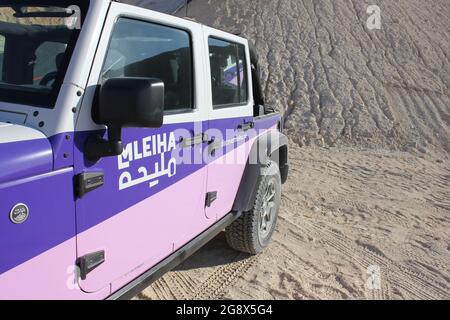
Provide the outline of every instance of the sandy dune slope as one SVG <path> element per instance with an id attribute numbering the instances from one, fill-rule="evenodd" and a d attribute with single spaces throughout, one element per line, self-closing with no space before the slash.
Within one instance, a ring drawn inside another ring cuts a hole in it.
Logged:
<path id="1" fill-rule="evenodd" d="M 262 76 L 267 100 L 287 115 L 286 125 L 292 138 L 300 144 L 322 144 L 322 137 L 327 145 L 344 144 L 395 148 L 403 150 L 417 149 L 424 151 L 435 148 L 450 151 L 450 90 L 450 27 L 450 2 L 446 0 L 381 0 L 376 2 L 381 8 L 381 30 L 368 30 L 365 25 L 368 18 L 367 7 L 375 2 L 370 0 L 193 0 L 189 15 L 206 24 L 241 33 L 256 43 L 262 66 Z"/>
<path id="2" fill-rule="evenodd" d="M 137 297 L 143 299 L 175 298 L 180 299 L 220 298 L 251 299 L 450 299 L 450 199 L 448 195 L 450 188 L 450 168 L 447 161 L 439 157 L 419 156 L 403 152 L 326 148 L 293 148 L 292 153 L 292 166 L 291 176 L 285 188 L 278 227 L 274 240 L 266 252 L 256 257 L 252 257 L 232 251 L 228 247 L 222 234 L 177 269 L 167 274 Z"/>

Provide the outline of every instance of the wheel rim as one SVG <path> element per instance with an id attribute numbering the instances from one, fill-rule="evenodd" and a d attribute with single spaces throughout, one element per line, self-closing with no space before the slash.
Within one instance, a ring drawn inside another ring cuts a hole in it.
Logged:
<path id="1" fill-rule="evenodd" d="M 263 201 L 260 213 L 259 230 L 259 234 L 260 240 L 264 241 L 270 233 L 273 225 L 276 213 L 276 187 L 275 183 L 272 178 L 268 183 L 265 190 Z"/>

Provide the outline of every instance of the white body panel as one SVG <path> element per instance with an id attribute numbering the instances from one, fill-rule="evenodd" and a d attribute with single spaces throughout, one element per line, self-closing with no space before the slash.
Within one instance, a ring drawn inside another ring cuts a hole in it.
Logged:
<path id="1" fill-rule="evenodd" d="M 0 122 L 0 144 L 5 143 L 34 140 L 39 139 L 44 139 L 46 138 L 44 134 L 34 129 L 21 125 L 6 123 Z"/>

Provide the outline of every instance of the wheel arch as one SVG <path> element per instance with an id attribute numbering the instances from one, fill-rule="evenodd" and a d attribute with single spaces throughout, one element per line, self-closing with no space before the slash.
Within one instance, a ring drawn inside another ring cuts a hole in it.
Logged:
<path id="1" fill-rule="evenodd" d="M 233 206 L 233 211 L 238 212 L 245 212 L 250 211 L 254 203 L 259 183 L 260 183 L 262 168 L 268 164 L 269 160 L 276 162 L 280 169 L 281 181 L 283 185 L 286 181 L 288 176 L 289 163 L 288 162 L 288 139 L 284 134 L 276 130 L 269 130 L 269 131 L 258 137 L 252 146 L 247 162 Z"/>

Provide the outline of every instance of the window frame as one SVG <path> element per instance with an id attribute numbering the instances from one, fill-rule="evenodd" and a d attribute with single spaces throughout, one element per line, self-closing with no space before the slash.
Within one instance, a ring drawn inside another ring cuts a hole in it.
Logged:
<path id="1" fill-rule="evenodd" d="M 208 47 L 208 58 L 210 69 L 209 80 L 212 100 L 211 101 L 213 110 L 217 110 L 224 109 L 242 107 L 248 105 L 250 100 L 249 93 L 249 89 L 248 64 L 246 50 L 245 45 L 231 40 L 214 35 L 208 35 L 208 39 L 207 43 Z M 224 104 L 214 105 L 213 88 L 211 78 L 211 73 L 212 68 L 210 56 L 211 52 L 209 42 L 211 39 L 229 43 L 236 47 L 237 66 L 240 71 L 240 65 L 239 46 L 243 46 L 245 56 L 243 57 L 242 61 L 244 61 L 244 77 L 246 80 L 245 87 L 246 85 L 246 100 L 243 102 L 241 102 L 241 90 L 242 92 L 241 83 L 241 79 L 239 75 L 238 82 L 239 102 L 237 103 Z"/>
<path id="2" fill-rule="evenodd" d="M 102 84 L 102 72 L 105 65 L 106 61 L 114 34 L 117 23 L 121 20 L 126 20 L 145 23 L 149 25 L 154 25 L 177 30 L 187 33 L 189 40 L 190 57 L 191 69 L 191 108 L 186 107 L 181 109 L 165 110 L 163 111 L 164 116 L 190 114 L 197 110 L 196 95 L 195 67 L 194 48 L 193 37 L 192 32 L 188 29 L 183 28 L 162 23 L 129 16 L 125 14 L 126 15 L 118 15 L 115 20 L 111 30 L 111 31 L 106 48 L 105 54 L 102 61 L 99 76 L 97 82 L 98 89 Z"/>
<path id="3" fill-rule="evenodd" d="M 1 53 L 3 54 L 2 58 L 0 62 L 0 80 L 3 79 L 3 73 L 4 57 L 4 52 L 6 45 L 6 36 L 5 36 L 2 34 L 0 34 L 0 38 L 3 38 L 3 49 Z"/>

